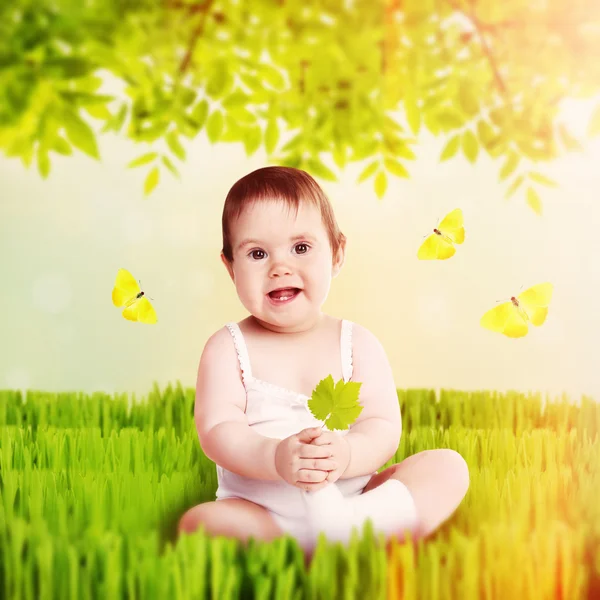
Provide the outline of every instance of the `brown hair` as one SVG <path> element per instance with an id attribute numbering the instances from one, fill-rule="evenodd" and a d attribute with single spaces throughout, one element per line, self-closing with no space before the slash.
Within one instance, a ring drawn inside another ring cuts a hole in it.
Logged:
<path id="1" fill-rule="evenodd" d="M 341 244 L 345 243 L 346 237 L 339 229 L 332 207 L 326 195 L 314 179 L 306 172 L 297 168 L 278 166 L 270 166 L 255 170 L 237 181 L 228 192 L 225 202 L 222 216 L 223 254 L 229 263 L 233 263 L 233 251 L 231 243 L 231 236 L 230 225 L 242 212 L 247 207 L 259 201 L 282 201 L 290 208 L 294 208 L 297 214 L 301 201 L 309 201 L 319 209 L 322 216 L 322 222 L 327 232 L 334 261 Z"/>

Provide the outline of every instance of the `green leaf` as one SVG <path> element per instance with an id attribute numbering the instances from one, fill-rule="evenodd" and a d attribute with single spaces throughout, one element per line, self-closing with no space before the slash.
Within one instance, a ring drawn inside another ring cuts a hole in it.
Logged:
<path id="1" fill-rule="evenodd" d="M 600 134 L 600 103 L 595 109 L 591 117 L 588 125 L 587 134 L 590 138 L 596 136 Z"/>
<path id="2" fill-rule="evenodd" d="M 361 413 L 363 409 L 358 400 L 362 383 L 350 381 L 344 384 L 343 378 L 334 385 L 333 376 L 329 375 L 319 382 L 307 403 L 309 409 L 315 418 L 323 422 L 329 430 L 347 430 L 356 420 Z"/>
<path id="3" fill-rule="evenodd" d="M 194 122 L 198 125 L 198 129 L 201 129 L 203 127 L 209 112 L 209 105 L 207 101 L 203 99 L 192 109 L 191 116 Z"/>
<path id="4" fill-rule="evenodd" d="M 83 107 L 91 116 L 99 120 L 108 121 L 112 119 L 112 115 L 108 108 L 104 105 L 90 105 Z"/>
<path id="5" fill-rule="evenodd" d="M 95 94 L 79 91 L 63 90 L 58 92 L 61 97 L 66 101 L 76 106 L 89 107 L 87 106 L 99 105 L 103 106 L 115 99 L 114 96 Z"/>
<path id="6" fill-rule="evenodd" d="M 365 159 L 371 157 L 380 147 L 380 141 L 376 139 L 371 139 L 367 140 L 363 138 L 356 139 L 355 146 L 353 149 L 353 156 L 352 160 L 357 161 Z"/>
<path id="7" fill-rule="evenodd" d="M 248 103 L 250 99 L 250 96 L 246 94 L 239 89 L 237 89 L 224 100 L 221 104 L 225 109 L 238 108 L 244 108 Z"/>
<path id="8" fill-rule="evenodd" d="M 307 160 L 307 164 L 311 173 L 323 179 L 334 182 L 338 181 L 335 175 L 322 161 L 317 158 L 310 158 Z"/>
<path id="9" fill-rule="evenodd" d="M 384 158 L 384 165 L 388 171 L 399 177 L 409 178 L 410 175 L 406 168 L 398 161 L 388 158 Z"/>
<path id="10" fill-rule="evenodd" d="M 254 74 L 240 72 L 238 74 L 243 83 L 252 90 L 258 92 L 262 90 L 263 88 L 262 84 L 259 78 Z"/>
<path id="11" fill-rule="evenodd" d="M 520 155 L 513 151 L 509 155 L 505 163 L 500 172 L 500 181 L 504 180 L 514 173 L 521 159 Z"/>
<path id="12" fill-rule="evenodd" d="M 238 108 L 233 108 L 228 111 L 228 114 L 237 121 L 242 124 L 248 125 L 257 123 L 257 118 L 255 114 L 243 107 L 236 107 Z"/>
<path id="13" fill-rule="evenodd" d="M 524 181 L 525 179 L 524 175 L 518 175 L 513 181 L 511 185 L 508 189 L 506 193 L 505 198 L 508 198 L 512 196 L 521 185 Z"/>
<path id="14" fill-rule="evenodd" d="M 52 142 L 51 149 L 58 153 L 62 155 L 72 155 L 72 148 L 65 139 L 60 136 L 56 136 Z"/>
<path id="15" fill-rule="evenodd" d="M 295 168 L 301 168 L 302 162 L 301 155 L 292 153 L 286 157 L 278 158 L 274 162 L 281 165 Z"/>
<path id="16" fill-rule="evenodd" d="M 282 149 L 284 151 L 296 149 L 299 149 L 303 142 L 304 142 L 304 138 L 303 133 L 298 133 L 290 140 L 286 143 Z"/>
<path id="17" fill-rule="evenodd" d="M 277 91 L 284 91 L 286 86 L 285 79 L 280 71 L 270 64 L 265 63 L 261 63 L 258 68 L 259 76 L 267 83 Z"/>
<path id="18" fill-rule="evenodd" d="M 440 158 L 440 162 L 447 160 L 453 157 L 457 152 L 460 146 L 461 136 L 457 134 L 450 139 L 445 146 L 441 154 Z"/>
<path id="19" fill-rule="evenodd" d="M 487 122 L 483 120 L 479 120 L 477 124 L 477 132 L 479 140 L 484 148 L 489 151 L 489 147 L 494 141 L 497 137 L 492 126 Z"/>
<path id="20" fill-rule="evenodd" d="M 200 128 L 200 125 L 188 115 L 184 113 L 180 114 L 176 114 L 174 118 L 180 133 L 187 137 L 189 139 L 193 139 L 197 134 Z M 168 121 L 165 121 L 166 126 L 168 127 Z"/>
<path id="21" fill-rule="evenodd" d="M 214 144 L 218 141 L 221 134 L 223 130 L 224 120 L 222 111 L 216 110 L 209 117 L 207 121 L 206 128 L 207 135 L 210 142 Z"/>
<path id="22" fill-rule="evenodd" d="M 208 81 L 205 88 L 207 94 L 214 99 L 218 99 L 225 94 L 232 84 L 233 80 L 227 61 L 221 59 L 215 61 L 210 65 Z"/>
<path id="23" fill-rule="evenodd" d="M 375 178 L 374 184 L 374 188 L 377 195 L 380 199 L 384 196 L 386 189 L 387 191 L 388 181 L 385 171 L 379 171 Z"/>
<path id="24" fill-rule="evenodd" d="M 138 141 L 142 141 L 153 142 L 160 138 L 165 132 L 169 125 L 168 121 L 162 121 L 152 125 L 148 127 L 135 130 L 131 133 L 132 138 Z"/>
<path id="25" fill-rule="evenodd" d="M 262 131 L 260 127 L 256 126 L 245 130 L 243 140 L 247 156 L 250 156 L 256 152 L 260 146 L 262 141 Z"/>
<path id="26" fill-rule="evenodd" d="M 384 141 L 385 147 L 393 154 L 397 157 L 401 157 L 406 158 L 410 160 L 415 160 L 416 156 L 412 150 L 408 146 L 405 140 L 398 138 L 386 137 Z"/>
<path id="27" fill-rule="evenodd" d="M 195 99 L 197 94 L 194 90 L 188 87 L 184 86 L 180 86 L 177 90 L 177 103 L 181 106 L 185 108 L 189 106 Z"/>
<path id="28" fill-rule="evenodd" d="M 460 85 L 458 97 L 460 105 L 465 115 L 472 119 L 479 111 L 479 102 L 478 98 L 474 92 L 472 84 L 468 81 L 462 81 Z"/>
<path id="29" fill-rule="evenodd" d="M 219 139 L 220 142 L 235 142 L 243 140 L 245 133 L 241 126 L 228 113 L 224 118 L 223 132 L 220 134 Z"/>
<path id="30" fill-rule="evenodd" d="M 160 172 L 158 167 L 154 167 L 148 174 L 145 180 L 144 187 L 144 191 L 145 195 L 149 195 L 153 190 L 159 182 Z"/>
<path id="31" fill-rule="evenodd" d="M 571 150 L 583 150 L 583 146 L 567 129 L 563 123 L 558 126 L 558 132 L 562 142 L 566 149 Z"/>
<path id="32" fill-rule="evenodd" d="M 176 131 L 170 131 L 166 136 L 166 142 L 173 154 L 177 156 L 180 160 L 184 161 L 186 157 L 186 154 L 185 150 L 179 141 Z"/>
<path id="33" fill-rule="evenodd" d="M 460 116 L 453 112 L 445 111 L 435 115 L 435 119 L 440 126 L 446 131 L 460 127 L 463 125 L 464 121 Z"/>
<path id="34" fill-rule="evenodd" d="M 407 120 L 412 131 L 416 136 L 419 132 L 421 123 L 421 112 L 418 107 L 413 89 L 408 89 L 404 99 L 404 104 Z"/>
<path id="35" fill-rule="evenodd" d="M 367 179 L 372 176 L 380 165 L 380 160 L 374 160 L 371 164 L 366 167 L 359 176 L 356 183 L 359 183 Z"/>
<path id="36" fill-rule="evenodd" d="M 542 214 L 542 205 L 541 200 L 539 196 L 535 190 L 530 186 L 527 191 L 527 203 L 540 217 Z"/>
<path id="37" fill-rule="evenodd" d="M 103 78 L 92 75 L 85 78 L 79 78 L 75 79 L 70 82 L 76 90 L 89 93 L 93 93 L 97 91 L 101 86 L 103 82 Z"/>
<path id="38" fill-rule="evenodd" d="M 65 56 L 58 56 L 46 60 L 43 65 L 43 73 L 53 78 L 75 79 L 86 75 L 96 69 L 96 65 L 89 61 L 82 58 Z"/>
<path id="39" fill-rule="evenodd" d="M 276 147 L 279 137 L 279 131 L 276 117 L 277 116 L 273 115 L 269 118 L 265 132 L 265 145 L 267 153 L 270 154 L 273 152 Z"/>
<path id="40" fill-rule="evenodd" d="M 49 155 L 47 150 L 39 147 L 37 151 L 37 162 L 38 170 L 41 176 L 45 179 L 48 177 L 50 170 L 50 162 Z"/>
<path id="41" fill-rule="evenodd" d="M 178 171 L 168 156 L 164 155 L 162 157 L 162 161 L 165 166 L 170 170 L 172 174 L 179 178 L 180 178 L 180 175 Z"/>
<path id="42" fill-rule="evenodd" d="M 490 119 L 495 125 L 501 129 L 504 129 L 505 125 L 507 125 L 512 110 L 511 106 L 501 106 L 489 112 Z"/>
<path id="43" fill-rule="evenodd" d="M 93 158 L 100 159 L 94 133 L 87 123 L 80 118 L 76 113 L 68 110 L 63 110 L 63 124 L 65 128 L 67 136 L 72 145 L 73 145 Z"/>
<path id="44" fill-rule="evenodd" d="M 550 187 L 558 187 L 558 183 L 551 179 L 538 172 L 532 171 L 528 173 L 529 178 L 538 183 Z"/>
<path id="45" fill-rule="evenodd" d="M 128 109 L 127 105 L 123 104 L 119 110 L 119 111 L 115 117 L 113 122 L 111 123 L 112 129 L 116 132 L 120 131 L 126 119 Z"/>
<path id="46" fill-rule="evenodd" d="M 462 137 L 462 148 L 463 152 L 470 162 L 473 163 L 475 162 L 478 155 L 479 149 L 479 145 L 476 137 L 471 130 L 467 130 Z"/>
<path id="47" fill-rule="evenodd" d="M 396 121 L 387 114 L 384 114 L 384 129 L 387 134 L 388 130 L 393 133 L 394 132 L 403 132 L 404 128 Z"/>
<path id="48" fill-rule="evenodd" d="M 336 144 L 333 149 L 332 154 L 334 161 L 339 168 L 342 169 L 346 166 L 347 162 L 346 154 L 347 154 L 345 147 L 338 144 Z"/>
<path id="49" fill-rule="evenodd" d="M 131 161 L 127 166 L 128 168 L 132 168 L 146 164 L 153 161 L 158 155 L 156 152 L 151 152 L 143 155 Z"/>

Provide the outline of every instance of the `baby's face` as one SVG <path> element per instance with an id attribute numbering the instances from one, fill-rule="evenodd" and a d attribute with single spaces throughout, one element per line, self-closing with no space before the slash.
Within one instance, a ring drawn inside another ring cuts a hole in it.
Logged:
<path id="1" fill-rule="evenodd" d="M 312 326 L 319 318 L 321 306 L 326 300 L 332 279 L 339 271 L 343 262 L 343 250 L 340 263 L 332 265 L 332 253 L 327 234 L 318 208 L 307 202 L 301 203 L 297 215 L 282 202 L 257 202 L 242 213 L 237 221 L 231 224 L 231 234 L 234 260 L 232 267 L 222 258 L 235 284 L 239 298 L 248 311 L 265 326 L 273 331 L 284 332 L 304 331 Z M 301 289 L 290 300 L 282 302 L 269 296 L 269 292 L 285 286 Z"/>

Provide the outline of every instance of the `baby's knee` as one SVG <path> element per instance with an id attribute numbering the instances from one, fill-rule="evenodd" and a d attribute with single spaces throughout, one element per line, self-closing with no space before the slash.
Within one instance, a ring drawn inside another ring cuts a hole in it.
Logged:
<path id="1" fill-rule="evenodd" d="M 466 494 L 470 485 L 470 475 L 469 468 L 467 463 L 461 454 L 451 449 L 446 449 L 446 460 L 448 460 L 452 470 L 455 480 L 464 493 Z"/>
<path id="2" fill-rule="evenodd" d="M 203 514 L 206 512 L 202 504 L 193 507 L 186 511 L 180 519 L 178 523 L 178 534 L 186 533 L 187 534 L 195 532 L 203 522 Z"/>
<path id="3" fill-rule="evenodd" d="M 235 537 L 241 540 L 246 540 L 250 537 L 263 540 L 270 540 L 281 535 L 281 530 L 265 508 L 248 501 L 236 498 L 203 503 L 188 510 L 180 519 L 178 529 L 179 533 L 192 533 L 202 527 L 209 536 L 219 535 L 229 537 Z"/>

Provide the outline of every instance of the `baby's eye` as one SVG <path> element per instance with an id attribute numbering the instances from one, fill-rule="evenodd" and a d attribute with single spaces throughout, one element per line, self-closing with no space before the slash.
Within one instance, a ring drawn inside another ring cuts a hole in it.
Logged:
<path id="1" fill-rule="evenodd" d="M 255 258 L 255 253 L 263 253 L 264 255 L 264 251 L 260 250 L 253 250 L 248 254 L 253 258 Z"/>
<path id="2" fill-rule="evenodd" d="M 256 257 L 255 255 L 256 253 L 260 253 L 265 254 L 263 250 L 259 249 L 256 249 L 249 252 L 248 256 L 256 260 L 260 260 L 263 256 Z M 295 248 L 302 247 L 306 247 L 306 250 L 298 253 L 300 254 L 306 254 L 306 253 L 310 247 L 308 244 L 304 243 L 298 243 L 300 244 L 296 244 Z"/>

